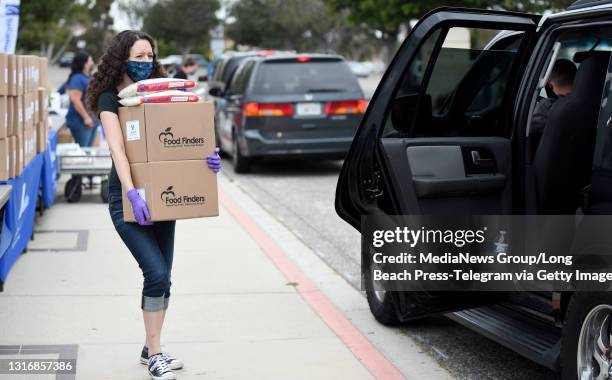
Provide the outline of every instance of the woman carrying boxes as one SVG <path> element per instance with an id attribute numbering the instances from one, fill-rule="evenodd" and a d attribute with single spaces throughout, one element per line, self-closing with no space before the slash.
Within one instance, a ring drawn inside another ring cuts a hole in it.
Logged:
<path id="1" fill-rule="evenodd" d="M 171 282 L 170 278 L 173 256 L 175 221 L 168 218 L 152 218 L 153 210 L 149 213 L 148 203 L 162 200 L 177 192 L 171 189 L 152 197 L 150 185 L 144 185 L 138 171 L 147 172 L 148 161 L 132 165 L 126 152 L 127 142 L 136 139 L 132 132 L 131 139 L 125 137 L 125 126 L 120 123 L 120 91 L 137 82 L 152 78 L 163 78 L 164 74 L 157 59 L 154 40 L 146 33 L 128 30 L 120 33 L 113 38 L 99 65 L 98 70 L 93 76 L 88 88 L 88 106 L 100 118 L 111 152 L 113 164 L 109 178 L 109 212 L 116 230 L 140 266 L 144 277 L 144 283 L 141 300 L 146 333 L 146 342 L 141 353 L 140 362 L 148 365 L 148 371 L 153 379 L 175 379 L 177 375 L 171 370 L 182 368 L 183 364 L 167 352 L 161 352 L 160 336 L 169 299 Z M 222 168 L 217 149 L 214 145 L 209 149 L 214 152 L 206 157 L 207 166 L 200 161 L 184 161 L 203 170 L 197 177 L 207 177 L 212 175 L 216 190 L 216 180 L 213 175 Z M 137 223 L 131 223 L 124 220 L 124 202 L 131 204 L 131 212 Z M 174 163 L 152 162 L 155 166 Z M 187 196 L 186 202 L 195 198 Z M 140 130 L 137 137 L 141 137 Z"/>

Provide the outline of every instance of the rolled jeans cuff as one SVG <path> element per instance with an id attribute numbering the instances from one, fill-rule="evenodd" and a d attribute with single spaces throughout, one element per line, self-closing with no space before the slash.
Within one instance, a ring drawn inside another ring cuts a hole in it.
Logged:
<path id="1" fill-rule="evenodd" d="M 153 297 L 142 295 L 141 302 L 141 309 L 144 311 L 148 311 L 153 312 L 162 310 L 166 308 L 167 302 L 165 299 L 164 295 L 157 297 Z"/>

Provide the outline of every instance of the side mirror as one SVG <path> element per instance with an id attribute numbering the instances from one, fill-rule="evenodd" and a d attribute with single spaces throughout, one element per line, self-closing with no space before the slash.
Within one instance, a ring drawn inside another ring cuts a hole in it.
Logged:
<path id="1" fill-rule="evenodd" d="M 209 95 L 215 97 L 222 97 L 223 93 L 221 89 L 217 87 L 210 87 L 208 91 Z"/>
<path id="2" fill-rule="evenodd" d="M 208 80 L 208 76 L 206 75 L 202 75 L 198 77 L 198 81 L 201 82 L 206 82 Z"/>

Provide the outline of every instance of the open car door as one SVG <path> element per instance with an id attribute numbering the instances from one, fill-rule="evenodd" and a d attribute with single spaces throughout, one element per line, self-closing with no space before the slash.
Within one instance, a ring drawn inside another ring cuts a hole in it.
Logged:
<path id="1" fill-rule="evenodd" d="M 495 11 L 445 8 L 433 11 L 418 23 L 404 42 L 382 79 L 357 132 L 339 178 L 336 195 L 336 210 L 343 219 L 361 231 L 361 216 L 378 215 L 511 214 L 513 186 L 512 169 L 512 133 L 510 129 L 515 96 L 524 67 L 535 42 L 539 16 Z M 363 278 L 370 307 L 378 321 L 389 324 L 437 313 L 472 307 L 483 302 L 482 294 L 470 293 L 387 292 L 371 278 Z M 371 257 L 362 257 L 365 263 L 371 262 Z"/>

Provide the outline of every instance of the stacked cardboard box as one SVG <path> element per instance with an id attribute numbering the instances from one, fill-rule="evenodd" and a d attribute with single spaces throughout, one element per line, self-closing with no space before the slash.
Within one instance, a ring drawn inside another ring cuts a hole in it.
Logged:
<path id="1" fill-rule="evenodd" d="M 47 100 L 44 88 L 47 86 L 46 79 L 47 59 L 34 56 L 26 56 L 0 53 L 0 181 L 20 175 L 24 167 L 39 153 L 46 149 L 48 126 L 46 107 Z"/>
<path id="2" fill-rule="evenodd" d="M 146 104 L 135 107 L 123 107 L 118 111 L 127 157 L 129 162 L 134 185 L 146 202 L 153 221 L 172 220 L 218 215 L 217 181 L 216 174 L 207 167 L 206 157 L 214 152 L 215 145 L 214 126 L 214 107 L 211 101 L 202 103 Z M 135 221 L 131 206 L 124 189 L 123 202 L 125 221 Z"/>

